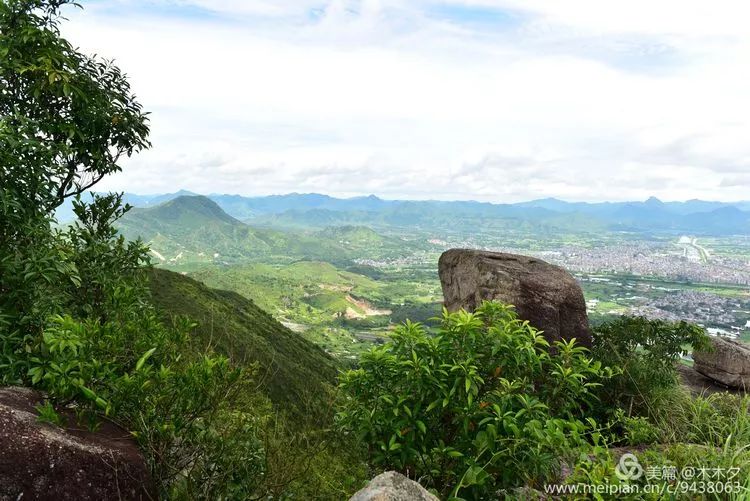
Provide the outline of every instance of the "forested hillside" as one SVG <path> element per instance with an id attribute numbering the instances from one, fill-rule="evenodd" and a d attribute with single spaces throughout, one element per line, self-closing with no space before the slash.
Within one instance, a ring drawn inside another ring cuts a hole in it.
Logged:
<path id="1" fill-rule="evenodd" d="M 149 285 L 154 303 L 169 321 L 172 315 L 186 316 L 197 323 L 194 332 L 200 345 L 229 357 L 232 361 L 241 365 L 259 364 L 258 380 L 281 413 L 288 413 L 301 422 L 313 423 L 322 419 L 330 411 L 332 386 L 335 382 L 337 371 L 334 360 L 315 345 L 282 325 L 247 298 L 234 292 L 212 289 L 195 280 L 170 271 L 155 269 L 150 273 Z"/>

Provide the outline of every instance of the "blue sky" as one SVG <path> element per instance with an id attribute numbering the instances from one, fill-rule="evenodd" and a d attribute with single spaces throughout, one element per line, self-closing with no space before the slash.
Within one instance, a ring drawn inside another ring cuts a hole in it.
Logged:
<path id="1" fill-rule="evenodd" d="M 645 199 L 652 194 L 666 200 L 697 198 L 727 200 L 745 199 L 750 188 L 750 64 L 750 34 L 745 25 L 750 9 L 745 2 L 557 0 L 84 0 L 84 10 L 70 9 L 62 33 L 85 51 L 111 57 L 130 75 L 134 90 L 152 116 L 152 149 L 125 162 L 125 171 L 105 181 L 103 188 L 149 193 L 187 189 L 201 193 L 220 192 L 254 195 L 294 192 L 322 192 L 345 197 L 373 193 L 388 198 L 474 199 L 507 202 L 552 196 L 573 200 Z"/>

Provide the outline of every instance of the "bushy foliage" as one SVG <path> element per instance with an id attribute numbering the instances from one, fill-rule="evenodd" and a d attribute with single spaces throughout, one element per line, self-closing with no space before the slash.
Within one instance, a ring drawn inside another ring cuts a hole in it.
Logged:
<path id="1" fill-rule="evenodd" d="M 116 422 L 136 436 L 156 483 L 169 498 L 242 499 L 257 493 L 264 480 L 263 444 L 257 435 L 270 408 L 254 389 L 252 368 L 234 368 L 227 358 L 213 355 L 192 343 L 192 324 L 185 321 L 172 326 L 164 325 L 150 306 L 143 280 L 145 251 L 139 243 L 127 243 L 112 230 L 114 219 L 123 213 L 118 196 L 95 197 L 91 204 L 75 203 L 80 221 L 60 237 L 60 248 L 66 251 L 57 257 L 75 270 L 75 278 L 58 284 L 61 301 L 58 307 L 67 313 L 50 315 L 37 336 L 25 336 L 23 345 L 4 353 L 11 362 L 2 375 L 42 389 L 60 407 L 74 402 L 79 420 L 94 428 L 102 417 Z M 49 408 L 43 415 L 49 417 Z"/>
<path id="2" fill-rule="evenodd" d="M 8 0 L 0 3 L 0 326 L 6 333 L 2 338 L 0 366 L 4 368 L 4 381 L 18 381 L 18 374 L 8 353 L 18 349 L 25 350 L 41 332 L 49 316 L 60 312 L 66 301 L 64 285 L 79 286 L 75 267 L 65 243 L 51 227 L 53 210 L 66 198 L 78 195 L 109 174 L 120 170 L 119 160 L 147 147 L 148 121 L 131 92 L 127 80 L 118 68 L 109 62 L 85 56 L 73 48 L 59 33 L 60 9 L 71 0 Z"/>
<path id="3" fill-rule="evenodd" d="M 394 468 L 410 475 L 445 496 L 474 499 L 490 496 L 497 488 L 538 484 L 555 474 L 562 458 L 574 448 L 584 443 L 588 434 L 597 433 L 597 425 L 589 416 L 597 403 L 596 390 L 612 371 L 591 359 L 585 349 L 570 342 L 557 342 L 557 354 L 550 353 L 548 344 L 539 332 L 518 318 L 511 307 L 486 301 L 475 313 L 444 311 L 441 326 L 435 335 L 429 334 L 421 325 L 408 322 L 394 331 L 390 342 L 363 355 L 358 369 L 342 374 L 341 389 L 345 395 L 338 421 L 344 430 L 358 435 L 368 445 L 372 461 L 380 467 Z"/>
<path id="4" fill-rule="evenodd" d="M 634 452 L 643 468 L 670 469 L 680 472 L 685 468 L 693 471 L 728 472 L 731 468 L 736 474 L 732 481 L 696 482 L 686 481 L 688 488 L 692 485 L 710 490 L 684 492 L 684 498 L 695 497 L 702 499 L 746 499 L 750 492 L 750 448 L 750 397 L 734 395 L 724 392 L 695 396 L 678 384 L 676 365 L 680 356 L 694 348 L 708 349 L 708 339 L 702 328 L 682 322 L 672 323 L 635 318 L 623 318 L 600 325 L 595 332 L 594 354 L 599 358 L 621 366 L 621 370 L 601 392 L 603 403 L 602 411 L 610 415 L 611 422 L 604 446 L 593 447 L 590 453 L 575 465 L 573 473 L 565 481 L 569 484 L 582 483 L 596 485 L 621 482 L 614 473 L 618 458 L 616 450 Z M 676 482 L 667 478 L 643 476 L 630 482 L 642 486 L 648 483 L 663 489 Z M 642 489 L 638 494 L 620 497 L 624 499 L 663 499 L 657 491 L 646 495 Z"/>
<path id="5" fill-rule="evenodd" d="M 147 139 L 149 129 L 146 115 L 132 93 L 126 76 L 111 62 L 82 54 L 60 35 L 59 28 L 62 7 L 73 4 L 73 0 L 7 0 L 0 3 L 0 144 L 3 162 L 1 167 L 3 186 L 16 192 L 20 199 L 35 202 L 34 206 L 24 206 L 24 210 L 36 210 L 46 214 L 62 203 L 64 199 L 84 192 L 107 175 L 120 170 L 119 160 L 149 146 Z"/>
<path id="6" fill-rule="evenodd" d="M 696 349 L 709 349 L 709 339 L 703 328 L 686 322 L 668 322 L 660 320 L 651 320 L 641 317 L 622 317 L 597 326 L 594 330 L 593 357 L 604 364 L 620 368 L 619 373 L 606 385 L 601 399 L 612 409 L 620 407 L 626 409 L 628 415 L 648 413 L 650 409 L 658 401 L 660 392 L 673 387 L 677 384 L 677 374 L 675 365 L 681 357 Z"/>
<path id="7" fill-rule="evenodd" d="M 72 282 L 66 291 L 69 299 L 68 307 L 74 315 L 97 319 L 103 323 L 107 321 L 107 312 L 119 310 L 119 302 L 126 304 L 144 299 L 125 292 L 129 289 L 135 287 L 140 295 L 145 288 L 145 270 L 149 262 L 147 247 L 140 240 L 128 241 L 118 233 L 113 224 L 129 211 L 131 207 L 122 203 L 122 194 L 112 193 L 105 195 L 93 194 L 89 203 L 84 203 L 78 198 L 73 201 L 73 210 L 77 218 L 64 234 L 66 244 L 71 248 L 72 264 L 81 280 L 77 282 Z"/>
<path id="8" fill-rule="evenodd" d="M 234 367 L 228 360 L 192 343 L 191 324 L 164 325 L 149 305 L 144 276 L 147 252 L 140 242 L 126 242 L 112 226 L 129 209 L 118 195 L 94 196 L 90 202 L 74 201 L 77 222 L 65 231 L 54 228 L 53 210 L 69 197 L 77 197 L 107 175 L 120 170 L 119 159 L 147 147 L 148 122 L 120 70 L 113 64 L 80 54 L 59 33 L 60 8 L 69 0 L 11 0 L 0 2 L 0 382 L 29 385 L 45 391 L 51 401 L 40 407 L 40 417 L 48 422 L 65 424 L 54 409 L 70 405 L 81 422 L 95 428 L 101 419 L 113 420 L 136 436 L 162 495 L 172 498 L 245 499 L 260 492 L 264 478 L 263 444 L 257 435 L 269 406 L 254 390 L 253 369 Z"/>

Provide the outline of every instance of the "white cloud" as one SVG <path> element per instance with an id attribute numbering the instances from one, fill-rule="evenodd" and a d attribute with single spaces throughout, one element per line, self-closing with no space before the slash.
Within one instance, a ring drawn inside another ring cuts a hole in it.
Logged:
<path id="1" fill-rule="evenodd" d="M 63 33 L 85 50 L 114 57 L 126 72 L 145 107 L 152 111 L 154 149 L 128 161 L 125 172 L 107 180 L 104 187 L 139 192 L 168 192 L 180 187 L 195 191 L 255 194 L 314 191 L 343 195 L 375 193 L 385 196 L 415 198 L 471 198 L 501 202 L 547 196 L 589 200 L 645 198 L 653 194 L 665 199 L 702 198 L 731 200 L 745 198 L 750 180 L 737 174 L 750 163 L 750 98 L 746 90 L 750 81 L 750 36 L 742 24 L 750 9 L 738 1 L 711 5 L 693 2 L 509 0 L 379 1 L 182 0 L 176 3 L 139 0 L 103 0 L 73 16 Z M 474 22 L 488 8 L 510 9 L 508 21 Z"/>

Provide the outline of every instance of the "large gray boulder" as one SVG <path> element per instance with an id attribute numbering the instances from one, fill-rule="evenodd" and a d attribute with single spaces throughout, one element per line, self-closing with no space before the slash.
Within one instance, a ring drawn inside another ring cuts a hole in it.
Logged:
<path id="1" fill-rule="evenodd" d="M 562 268 L 548 263 L 540 259 L 521 255 L 466 249 L 451 249 L 442 254 L 439 260 L 439 273 L 446 307 L 450 311 L 461 309 L 472 311 L 485 300 L 494 300 L 515 306 L 519 317 L 544 332 L 544 336 L 551 345 L 554 341 L 575 339 L 579 345 L 590 347 L 592 339 L 587 317 L 585 302 L 581 287 L 573 277 Z"/>
<path id="2" fill-rule="evenodd" d="M 42 402 L 42 396 L 33 390 L 17 387 L 0 388 L 0 500 L 36 499 L 41 500 L 145 500 L 156 499 L 149 472 L 136 444 L 128 433 L 109 423 L 104 423 L 97 432 L 90 432 L 77 426 L 68 429 L 40 422 L 35 407 Z"/>
<path id="3" fill-rule="evenodd" d="M 367 486 L 353 495 L 349 501 L 439 501 L 439 499 L 425 489 L 418 483 L 411 480 L 399 473 L 394 471 L 390 471 L 381 474 L 371 480 Z"/>
<path id="4" fill-rule="evenodd" d="M 675 365 L 681 385 L 689 391 L 694 396 L 704 396 L 716 393 L 723 393 L 728 392 L 734 394 L 742 394 L 746 391 L 739 389 L 731 388 L 708 377 L 696 370 L 694 366 L 688 366 L 678 361 Z"/>
<path id="5" fill-rule="evenodd" d="M 693 357 L 695 370 L 709 378 L 731 388 L 743 389 L 750 389 L 750 345 L 734 340 L 718 337 L 712 337 L 711 342 L 714 351 L 706 352 L 694 352 Z"/>

